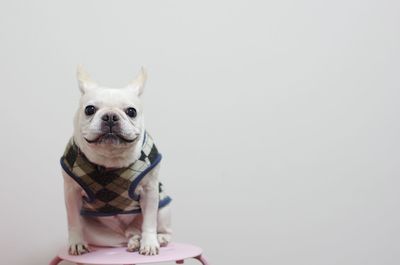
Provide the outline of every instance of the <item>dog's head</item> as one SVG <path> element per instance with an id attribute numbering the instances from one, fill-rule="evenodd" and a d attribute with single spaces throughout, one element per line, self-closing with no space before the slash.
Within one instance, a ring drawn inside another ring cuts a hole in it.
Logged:
<path id="1" fill-rule="evenodd" d="M 91 162 L 108 167 L 123 167 L 128 165 L 136 159 L 140 152 L 139 143 L 143 136 L 144 132 L 144 124 L 142 112 L 141 96 L 146 80 L 146 74 L 143 67 L 135 80 L 125 87 L 121 88 L 110 88 L 101 86 L 93 81 L 82 67 L 78 66 L 77 76 L 81 95 L 79 107 L 75 116 L 74 125 L 74 140 Z"/>

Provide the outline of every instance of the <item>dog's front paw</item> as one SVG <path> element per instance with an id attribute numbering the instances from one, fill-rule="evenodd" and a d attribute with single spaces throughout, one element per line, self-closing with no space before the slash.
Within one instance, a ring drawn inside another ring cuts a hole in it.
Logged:
<path id="1" fill-rule="evenodd" d="M 143 255 L 157 255 L 159 251 L 160 246 L 156 234 L 142 234 L 142 237 L 140 243 L 139 253 Z"/>
<path id="2" fill-rule="evenodd" d="M 90 252 L 89 248 L 87 243 L 83 242 L 70 242 L 69 247 L 69 254 L 72 255 L 80 255 L 84 254 L 88 252 Z"/>
<path id="3" fill-rule="evenodd" d="M 69 254 L 72 255 L 80 255 L 90 252 L 89 246 L 88 245 L 83 238 L 81 231 L 77 229 L 70 228 L 69 231 Z"/>

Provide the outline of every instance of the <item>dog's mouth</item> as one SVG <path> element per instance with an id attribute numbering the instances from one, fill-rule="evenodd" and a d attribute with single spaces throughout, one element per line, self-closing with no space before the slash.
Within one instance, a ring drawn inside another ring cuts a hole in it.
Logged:
<path id="1" fill-rule="evenodd" d="M 128 143 L 132 143 L 137 140 L 138 137 L 137 137 L 130 139 L 123 136 L 119 134 L 113 133 L 104 133 L 93 139 L 90 139 L 84 138 L 88 143 L 93 144 L 111 144 Z"/>

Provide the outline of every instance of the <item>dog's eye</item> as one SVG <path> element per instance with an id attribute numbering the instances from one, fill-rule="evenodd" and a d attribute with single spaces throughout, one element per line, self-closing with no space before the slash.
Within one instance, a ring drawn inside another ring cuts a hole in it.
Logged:
<path id="1" fill-rule="evenodd" d="M 126 114 L 130 117 L 133 118 L 137 116 L 137 112 L 135 108 L 129 107 L 131 108 L 127 108 L 126 110 Z"/>
<path id="2" fill-rule="evenodd" d="M 96 108 L 92 105 L 88 105 L 85 109 L 85 114 L 89 116 L 93 115 L 96 111 Z"/>

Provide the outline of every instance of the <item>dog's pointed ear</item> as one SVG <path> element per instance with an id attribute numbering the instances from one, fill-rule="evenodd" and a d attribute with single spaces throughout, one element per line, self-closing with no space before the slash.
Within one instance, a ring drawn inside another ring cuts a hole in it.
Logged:
<path id="1" fill-rule="evenodd" d="M 93 81 L 92 81 L 89 75 L 80 63 L 77 67 L 77 77 L 80 90 L 82 94 L 86 93 L 88 89 L 90 89 L 95 87 L 98 85 Z"/>
<path id="2" fill-rule="evenodd" d="M 134 90 L 137 95 L 140 96 L 143 92 L 144 88 L 147 78 L 147 73 L 143 66 L 141 68 L 138 75 L 137 76 L 128 86 L 129 88 Z"/>

